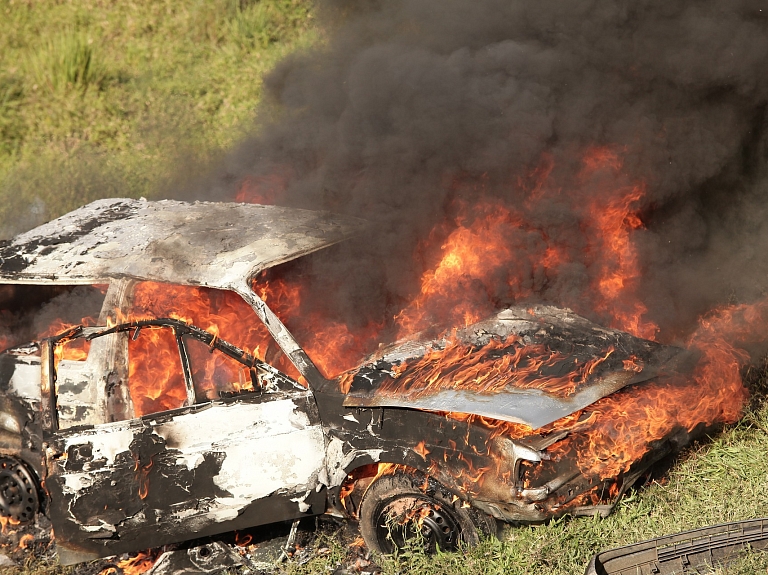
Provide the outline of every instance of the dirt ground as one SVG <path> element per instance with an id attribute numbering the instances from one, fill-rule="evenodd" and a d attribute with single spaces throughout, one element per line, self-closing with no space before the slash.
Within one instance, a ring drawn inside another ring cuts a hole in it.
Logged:
<path id="1" fill-rule="evenodd" d="M 188 549 L 208 547 L 217 542 L 230 551 L 230 557 L 239 557 L 242 565 L 233 565 L 232 560 L 221 562 L 228 573 L 256 573 L 301 572 L 304 565 L 317 558 L 338 554 L 339 547 L 345 551 L 336 559 L 333 574 L 374 574 L 380 571 L 360 538 L 356 524 L 331 517 L 308 518 L 298 523 L 295 533 L 291 536 L 291 522 L 279 523 L 243 531 L 226 533 L 215 538 L 194 540 L 173 546 L 117 556 L 64 568 L 58 566 L 55 541 L 50 523 L 45 516 L 40 515 L 34 524 L 18 525 L 3 524 L 0 534 L 0 573 L 91 575 L 138 575 L 146 572 L 164 551 L 179 551 L 175 560 L 187 564 Z M 341 544 L 333 550 L 322 542 L 334 541 Z"/>

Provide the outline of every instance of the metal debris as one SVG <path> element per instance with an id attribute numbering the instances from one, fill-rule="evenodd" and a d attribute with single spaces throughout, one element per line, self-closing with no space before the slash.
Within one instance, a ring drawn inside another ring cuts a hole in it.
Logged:
<path id="1" fill-rule="evenodd" d="M 600 552 L 593 557 L 586 570 L 586 575 L 635 575 L 640 574 L 681 575 L 708 572 L 717 567 L 725 567 L 739 558 L 747 551 L 763 551 L 768 549 L 768 518 L 759 518 L 701 528 Z"/>
<path id="2" fill-rule="evenodd" d="M 227 572 L 245 575 L 256 572 L 249 566 L 247 561 L 229 546 L 220 542 L 212 542 L 189 548 L 164 552 L 150 570 L 145 575 L 189 575 L 212 574 Z"/>

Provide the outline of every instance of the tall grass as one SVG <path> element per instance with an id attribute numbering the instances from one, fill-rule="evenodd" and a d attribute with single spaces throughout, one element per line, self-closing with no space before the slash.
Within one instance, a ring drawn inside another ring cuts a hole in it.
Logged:
<path id="1" fill-rule="evenodd" d="M 306 20 L 309 14 L 309 6 L 297 7 L 296 3 L 290 0 L 280 0 L 273 2 L 262 2 L 258 1 L 244 2 L 240 0 L 233 0 L 230 5 L 231 16 L 227 26 L 228 34 L 239 47 L 248 50 L 258 49 L 263 50 L 277 43 L 299 25 Z"/>
<path id="2" fill-rule="evenodd" d="M 23 81 L 17 76 L 8 75 L 0 77 L 0 156 L 5 156 L 11 158 L 18 154 L 26 135 L 26 125 L 22 113 L 24 93 Z"/>
<path id="3" fill-rule="evenodd" d="M 34 1 L 0 0 L 0 239 L 62 214 L 94 198 L 112 196 L 153 197 L 182 192 L 174 187 L 177 174 L 201 170 L 250 129 L 265 73 L 285 54 L 316 43 L 310 0 L 198 0 L 189 3 L 170 0 L 127 0 L 123 2 L 38 0 Z"/>
<path id="4" fill-rule="evenodd" d="M 85 92 L 89 87 L 100 88 L 105 76 L 104 68 L 97 59 L 92 39 L 85 32 L 69 29 L 58 33 L 44 40 L 39 48 L 30 54 L 27 64 L 29 82 L 33 82 L 31 90 L 46 89 L 53 93 L 65 90 L 78 90 Z"/>

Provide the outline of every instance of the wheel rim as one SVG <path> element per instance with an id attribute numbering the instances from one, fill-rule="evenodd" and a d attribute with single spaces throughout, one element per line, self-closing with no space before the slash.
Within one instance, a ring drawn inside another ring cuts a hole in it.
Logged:
<path id="1" fill-rule="evenodd" d="M 20 523 L 31 522 L 35 518 L 39 505 L 39 499 L 36 485 L 31 474 L 21 462 L 5 457 L 0 459 L 0 515 L 10 518 Z"/>
<path id="2" fill-rule="evenodd" d="M 383 503 L 379 508 L 376 533 L 380 548 L 385 553 L 393 553 L 396 547 L 402 549 L 410 544 L 421 546 L 426 553 L 432 553 L 439 549 L 443 551 L 452 551 L 457 549 L 461 531 L 457 521 L 446 507 L 428 498 L 410 497 L 399 497 Z"/>

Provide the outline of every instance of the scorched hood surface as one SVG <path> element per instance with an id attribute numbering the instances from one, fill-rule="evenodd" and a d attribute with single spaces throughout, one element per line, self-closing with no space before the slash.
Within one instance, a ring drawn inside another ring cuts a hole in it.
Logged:
<path id="1" fill-rule="evenodd" d="M 684 368 L 691 356 L 684 350 L 635 337 L 625 332 L 604 328 L 566 309 L 549 306 L 511 307 L 493 317 L 457 331 L 452 340 L 468 345 L 468 349 L 482 349 L 495 339 L 496 344 L 483 361 L 491 362 L 510 354 L 523 353 L 523 359 L 516 365 L 527 368 L 527 377 L 543 381 L 572 377 L 576 384 L 570 393 L 552 393 L 540 388 L 519 386 L 519 370 L 515 366 L 500 375 L 504 379 L 496 384 L 494 393 L 439 383 L 451 379 L 451 372 L 461 366 L 451 363 L 431 371 L 430 377 L 415 377 L 409 385 L 397 385 L 397 381 L 407 377 L 412 365 L 429 352 L 445 349 L 450 344 L 449 337 L 430 341 L 414 340 L 401 342 L 374 355 L 354 375 L 344 407 L 402 407 L 434 411 L 467 413 L 524 424 L 536 429 L 569 415 L 628 385 L 645 381 L 664 373 L 672 373 Z M 544 352 L 540 357 L 525 357 L 526 350 L 534 348 Z M 531 364 L 546 358 L 541 367 L 531 370 Z"/>

